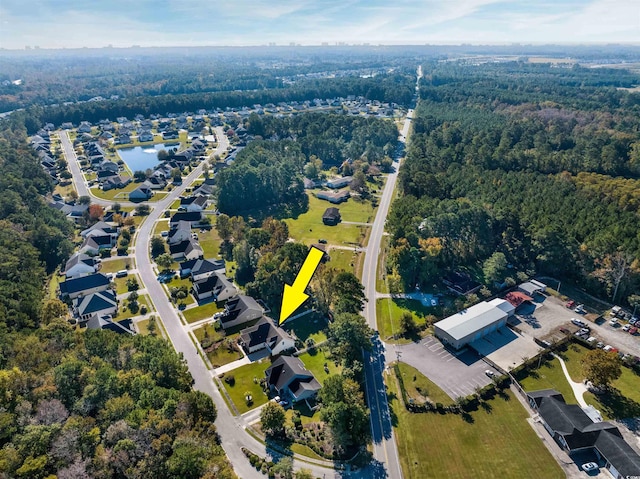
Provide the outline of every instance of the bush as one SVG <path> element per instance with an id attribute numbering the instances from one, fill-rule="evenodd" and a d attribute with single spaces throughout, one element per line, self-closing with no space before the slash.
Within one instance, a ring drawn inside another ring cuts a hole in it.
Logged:
<path id="1" fill-rule="evenodd" d="M 230 375 L 225 376 L 224 381 L 231 386 L 234 386 L 235 384 L 235 379 L 234 375 L 230 374 Z"/>
<path id="2" fill-rule="evenodd" d="M 147 314 L 148 310 L 149 309 L 145 306 L 147 305 L 142 305 L 140 309 L 140 314 L 144 315 Z"/>

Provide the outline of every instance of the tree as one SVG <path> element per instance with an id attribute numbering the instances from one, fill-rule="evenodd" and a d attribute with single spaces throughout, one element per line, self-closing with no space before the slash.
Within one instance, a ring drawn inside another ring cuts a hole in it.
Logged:
<path id="1" fill-rule="evenodd" d="M 155 258 L 156 265 L 157 264 L 164 272 L 164 270 L 168 270 L 170 269 L 172 264 L 173 264 L 173 260 L 172 256 L 168 253 L 164 253 Z"/>
<path id="2" fill-rule="evenodd" d="M 230 219 L 228 215 L 224 214 L 217 215 L 216 223 L 216 227 L 219 235 L 223 242 L 229 241 L 231 237 L 231 230 Z"/>
<path id="3" fill-rule="evenodd" d="M 67 305 L 58 299 L 54 298 L 47 301 L 44 306 L 42 310 L 42 321 L 46 324 L 53 320 L 67 315 L 69 309 Z"/>
<path id="4" fill-rule="evenodd" d="M 91 221 L 96 221 L 103 217 L 104 213 L 104 209 L 101 205 L 97 204 L 91 204 L 89 207 L 88 211 L 89 213 L 89 217 Z"/>
<path id="5" fill-rule="evenodd" d="M 200 444 L 196 438 L 190 437 L 178 437 L 175 441 L 172 447 L 173 453 L 167 462 L 167 465 L 172 478 L 189 479 L 199 479 L 205 471 L 206 462 L 209 455 L 206 447 Z"/>
<path id="6" fill-rule="evenodd" d="M 404 312 L 400 319 L 400 334 L 403 336 L 407 336 L 415 334 L 418 330 L 418 327 L 413 316 L 410 312 Z"/>
<path id="7" fill-rule="evenodd" d="M 89 196 L 83 195 L 78 198 L 78 203 L 81 205 L 88 205 L 91 203 L 91 199 Z"/>
<path id="8" fill-rule="evenodd" d="M 313 479 L 313 476 L 312 472 L 308 469 L 303 468 L 303 469 L 298 470 L 295 474 L 295 479 Z"/>
<path id="9" fill-rule="evenodd" d="M 358 314 L 348 314 L 345 313 L 336 315 L 335 319 L 329 326 L 329 343 L 332 353 L 338 358 L 347 366 L 351 365 L 355 360 L 361 360 L 362 356 L 362 349 L 370 351 L 372 347 L 371 338 L 373 332 L 368 326 L 364 318 Z"/>
<path id="10" fill-rule="evenodd" d="M 137 206 L 135 210 L 137 215 L 140 216 L 145 216 L 149 214 L 150 212 L 150 206 L 146 204 L 142 204 L 138 206 Z"/>
<path id="11" fill-rule="evenodd" d="M 278 474 L 279 477 L 283 479 L 291 479 L 293 476 L 293 460 L 290 456 L 285 456 L 280 459 L 275 465 L 272 469 L 273 474 Z"/>
<path id="12" fill-rule="evenodd" d="M 122 207 L 121 204 L 116 202 L 117 203 L 113 203 L 111 207 L 112 211 L 116 212 L 114 213 L 119 213 L 122 211 Z"/>
<path id="13" fill-rule="evenodd" d="M 338 273 L 333 281 L 332 285 L 336 294 L 335 303 L 335 313 L 360 313 L 363 308 L 365 299 L 364 288 L 361 282 L 353 273 L 344 271 Z"/>
<path id="14" fill-rule="evenodd" d="M 507 270 L 507 261 L 503 252 L 496 252 L 486 260 L 483 265 L 483 271 L 486 283 L 492 286 L 495 283 L 501 283 Z"/>
<path id="15" fill-rule="evenodd" d="M 166 253 L 166 245 L 164 240 L 159 236 L 154 236 L 151 240 L 151 255 L 154 259 L 162 254 Z"/>
<path id="16" fill-rule="evenodd" d="M 159 161 L 164 161 L 169 158 L 169 154 L 167 150 L 166 149 L 162 149 L 158 151 L 157 156 L 157 157 Z"/>
<path id="17" fill-rule="evenodd" d="M 286 415 L 284 408 L 275 402 L 274 401 L 270 401 L 262 408 L 260 416 L 263 431 L 270 436 L 277 436 L 282 434 L 285 425 Z"/>
<path id="18" fill-rule="evenodd" d="M 147 178 L 145 171 L 139 170 L 138 170 L 134 172 L 134 178 L 136 182 L 142 182 L 146 180 Z"/>
<path id="19" fill-rule="evenodd" d="M 148 332 L 150 336 L 156 336 L 157 334 L 157 329 L 156 320 L 155 316 L 151 316 L 148 323 L 147 328 Z"/>
<path id="20" fill-rule="evenodd" d="M 614 380 L 620 377 L 622 372 L 621 367 L 621 361 L 615 352 L 607 352 L 600 349 L 596 349 L 586 353 L 582 362 L 582 370 L 587 380 L 592 382 L 595 386 L 602 387 L 607 387 Z"/>

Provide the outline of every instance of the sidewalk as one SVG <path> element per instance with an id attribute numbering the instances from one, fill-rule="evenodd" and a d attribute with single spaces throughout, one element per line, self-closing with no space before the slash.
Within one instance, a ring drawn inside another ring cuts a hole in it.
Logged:
<path id="1" fill-rule="evenodd" d="M 569 374 L 564 361 L 562 358 L 555 354 L 552 355 L 558 359 L 561 365 L 563 371 L 568 382 L 571 387 L 576 398 L 579 404 L 583 408 L 589 407 L 583 397 L 583 395 L 587 390 L 586 386 L 582 383 L 578 383 L 573 381 Z"/>
<path id="2" fill-rule="evenodd" d="M 251 363 L 251 360 L 245 355 L 243 358 L 232 362 L 215 369 L 210 373 L 214 376 L 218 376 L 221 374 L 231 371 L 240 367 Z"/>

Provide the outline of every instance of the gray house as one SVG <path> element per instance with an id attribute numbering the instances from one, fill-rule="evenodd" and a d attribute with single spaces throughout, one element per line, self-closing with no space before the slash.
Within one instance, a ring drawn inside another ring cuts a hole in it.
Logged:
<path id="1" fill-rule="evenodd" d="M 320 384 L 316 379 L 311 372 L 307 370 L 302 362 L 299 358 L 287 356 L 280 356 L 265 372 L 266 380 L 272 393 L 279 395 L 282 398 L 290 398 L 293 403 L 313 398 L 321 388 Z"/>

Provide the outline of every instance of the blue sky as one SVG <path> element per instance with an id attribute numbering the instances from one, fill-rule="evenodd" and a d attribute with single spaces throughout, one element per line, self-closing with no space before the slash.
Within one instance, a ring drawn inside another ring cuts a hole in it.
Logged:
<path id="1" fill-rule="evenodd" d="M 293 42 L 305 45 L 329 42 L 402 44 L 485 43 L 593 43 L 626 42 L 640 43 L 640 0 L 305 0 L 0 0 L 0 48 L 23 48 L 27 45 L 45 48 L 114 46 L 237 45 L 287 44 Z"/>

